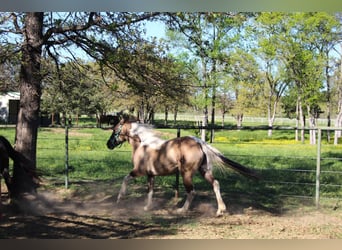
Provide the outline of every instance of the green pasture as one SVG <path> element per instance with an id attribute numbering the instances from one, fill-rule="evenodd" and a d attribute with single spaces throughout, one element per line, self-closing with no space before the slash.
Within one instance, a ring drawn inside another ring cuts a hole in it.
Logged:
<path id="1" fill-rule="evenodd" d="M 217 130 L 215 135 L 213 146 L 220 150 L 226 156 L 256 170 L 262 176 L 262 180 L 258 181 L 250 180 L 230 170 L 225 171 L 215 170 L 214 174 L 220 182 L 224 198 L 230 203 L 243 202 L 251 206 L 257 206 L 268 210 L 277 211 L 290 204 L 314 204 L 317 151 L 317 145 L 309 145 L 308 140 L 304 143 L 294 141 L 294 130 L 273 130 L 273 136 L 269 138 L 266 130 Z M 117 192 L 123 178 L 132 169 L 131 158 L 131 150 L 130 145 L 126 143 L 113 151 L 107 149 L 106 142 L 112 131 L 95 128 L 70 128 L 69 133 L 69 172 L 70 188 L 73 188 L 73 184 L 82 180 L 107 180 L 113 182 L 113 192 Z M 65 128 L 40 128 L 38 137 L 37 158 L 37 167 L 45 179 L 52 180 L 55 185 L 64 185 L 65 167 Z M 342 160 L 342 145 L 335 146 L 327 142 L 325 133 L 323 132 L 321 162 L 321 198 L 337 203 L 342 195 Z M 174 184 L 174 176 L 156 178 L 156 188 L 172 194 L 172 188 Z M 210 186 L 197 174 L 194 179 L 195 190 L 206 192 L 210 190 Z M 14 128 L 0 128 L 0 134 L 6 137 L 13 143 L 15 133 Z M 177 133 L 176 129 L 159 129 L 162 138 L 174 138 Z M 132 185 L 138 185 L 144 189 L 146 185 L 146 178 L 141 177 L 134 181 Z M 181 129 L 181 135 L 193 135 L 198 134 L 195 130 Z M 145 195 L 144 191 L 141 195 Z"/>

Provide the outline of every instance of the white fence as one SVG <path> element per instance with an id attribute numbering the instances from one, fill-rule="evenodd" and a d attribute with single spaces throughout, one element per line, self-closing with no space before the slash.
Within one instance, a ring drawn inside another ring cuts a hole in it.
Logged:
<path id="1" fill-rule="evenodd" d="M 177 115 L 177 121 L 187 121 L 202 122 L 203 120 L 203 116 L 204 115 L 200 114 L 181 113 Z M 265 117 L 258 117 L 244 116 L 243 119 L 243 124 L 245 123 L 249 124 L 253 123 L 257 124 L 268 125 L 268 119 Z M 295 126 L 296 124 L 296 120 L 294 119 L 280 117 L 276 117 L 274 125 L 277 126 L 284 126 L 282 125 L 291 126 Z M 327 126 L 328 122 L 329 121 L 325 118 L 321 118 L 317 119 L 317 126 L 321 126 L 323 127 Z M 225 118 L 225 122 L 235 124 L 236 122 L 235 118 L 230 115 L 226 115 Z M 157 113 L 156 115 L 155 113 L 155 119 L 162 120 L 166 119 L 165 118 L 165 114 L 161 113 Z M 222 122 L 222 116 L 218 113 L 215 118 L 215 122 L 218 123 Z M 168 120 L 171 121 L 173 120 L 173 114 L 169 114 L 168 116 Z M 335 119 L 331 119 L 331 124 L 335 124 Z M 310 124 L 308 120 L 306 120 L 306 124 Z"/>

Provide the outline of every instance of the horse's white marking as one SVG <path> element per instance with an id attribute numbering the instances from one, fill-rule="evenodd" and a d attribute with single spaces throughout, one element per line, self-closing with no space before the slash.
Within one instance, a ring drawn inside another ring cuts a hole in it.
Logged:
<path id="1" fill-rule="evenodd" d="M 141 142 L 140 146 L 149 146 L 155 149 L 160 149 L 161 145 L 166 141 L 157 136 L 157 135 L 155 131 L 153 131 L 152 126 L 144 124 L 134 123 L 132 123 L 131 126 L 130 132 L 131 136 L 135 136 L 136 135 L 140 137 Z"/>

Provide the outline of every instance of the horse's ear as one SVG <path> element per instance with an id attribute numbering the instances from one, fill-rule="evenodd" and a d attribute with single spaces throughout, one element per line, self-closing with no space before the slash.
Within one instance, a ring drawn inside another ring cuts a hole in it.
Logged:
<path id="1" fill-rule="evenodd" d="M 123 111 L 121 111 L 117 113 L 118 117 L 121 122 L 125 122 L 129 120 L 129 114 L 128 114 Z"/>
<path id="2" fill-rule="evenodd" d="M 125 121 L 129 121 L 130 117 L 130 115 L 126 113 L 122 113 L 121 118 Z"/>

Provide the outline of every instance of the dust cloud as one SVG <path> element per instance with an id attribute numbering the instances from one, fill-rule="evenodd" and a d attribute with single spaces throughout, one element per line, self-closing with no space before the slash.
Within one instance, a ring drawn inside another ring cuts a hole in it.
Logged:
<path id="1" fill-rule="evenodd" d="M 165 197 L 163 192 L 156 192 L 153 202 L 153 208 L 149 211 L 144 211 L 147 196 L 144 186 L 137 190 L 132 189 L 126 197 L 118 203 L 116 201 L 118 189 L 112 187 L 110 182 L 100 184 L 95 181 L 86 181 L 83 183 L 74 184 L 69 190 L 63 187 L 59 187 L 38 189 L 38 192 L 34 194 L 25 194 L 22 199 L 16 201 L 12 200 L 10 206 L 10 201 L 4 202 L 2 208 L 6 210 L 10 213 L 14 212 L 13 207 L 15 207 L 15 212 L 20 213 L 38 216 L 44 216 L 50 214 L 61 215 L 65 214 L 86 215 L 127 218 L 144 216 L 149 213 L 154 213 L 166 215 L 176 215 L 176 209 L 182 205 L 184 201 L 183 199 L 176 200 L 171 197 Z M 215 215 L 216 210 L 211 204 L 202 204 L 195 209 L 194 212 L 203 214 L 203 216 L 210 216 Z"/>

